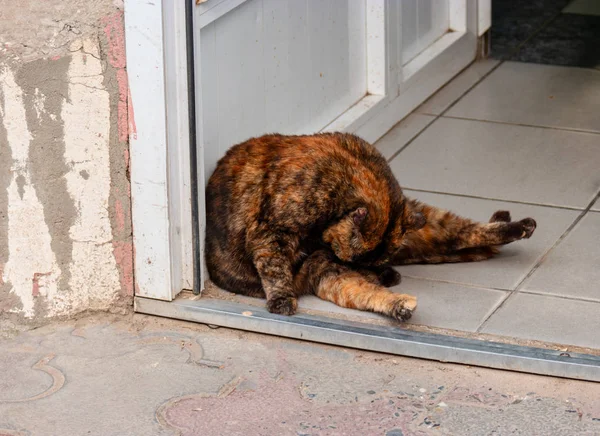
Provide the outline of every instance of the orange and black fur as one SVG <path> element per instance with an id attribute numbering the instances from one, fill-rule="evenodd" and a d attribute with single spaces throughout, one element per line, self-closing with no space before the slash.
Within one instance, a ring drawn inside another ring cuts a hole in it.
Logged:
<path id="1" fill-rule="evenodd" d="M 292 316 L 297 309 L 297 296 L 312 294 L 341 306 L 381 313 L 400 320 L 409 319 L 417 304 L 415 297 L 391 292 L 387 288 L 400 283 L 400 276 L 390 265 L 476 261 L 489 258 L 497 252 L 497 246 L 531 236 L 537 224 L 530 217 L 513 223 L 508 212 L 496 211 L 489 223 L 478 223 L 406 198 L 385 160 L 374 147 L 354 135 L 333 133 L 302 136 L 267 135 L 249 140 L 231 148 L 219 162 L 209 181 L 206 192 L 207 221 L 206 234 L 206 263 L 211 280 L 223 289 L 252 296 L 266 297 L 268 311 Z"/>

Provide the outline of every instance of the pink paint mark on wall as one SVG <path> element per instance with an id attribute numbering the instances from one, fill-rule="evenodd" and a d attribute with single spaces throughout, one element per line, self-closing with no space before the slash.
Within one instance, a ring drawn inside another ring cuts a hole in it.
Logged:
<path id="1" fill-rule="evenodd" d="M 38 273 L 34 273 L 34 275 L 32 281 L 32 293 L 33 297 L 38 297 L 40 293 L 39 290 L 39 278 Z"/>
<path id="2" fill-rule="evenodd" d="M 45 276 L 47 276 L 51 274 L 50 272 L 44 273 L 40 273 L 36 272 L 33 276 L 32 281 L 32 293 L 33 297 L 38 297 L 40 294 L 40 279 Z"/>
<path id="3" fill-rule="evenodd" d="M 132 90 L 128 89 L 128 109 L 129 119 L 128 117 L 129 125 L 129 135 L 134 138 L 132 139 L 137 139 L 137 131 L 134 112 L 131 95 L 131 91 Z"/>
<path id="4" fill-rule="evenodd" d="M 111 65 L 116 68 L 121 69 L 125 68 L 126 63 L 125 48 L 125 35 L 124 28 L 123 11 L 118 11 L 102 19 L 104 27 L 104 31 L 107 37 L 109 45 L 108 54 L 108 60 Z"/>
<path id="5" fill-rule="evenodd" d="M 118 11 L 102 19 L 108 43 L 108 61 L 117 71 L 117 80 L 119 91 L 119 99 L 117 109 L 118 127 L 119 141 L 126 142 L 128 135 L 128 101 L 129 95 L 127 74 L 125 69 L 126 65 L 125 44 L 125 37 L 123 15 L 123 11 Z"/>
<path id="6" fill-rule="evenodd" d="M 128 135 L 128 128 L 129 124 L 128 115 L 128 104 L 127 100 L 129 95 L 127 74 L 124 69 L 117 70 L 117 81 L 119 89 L 119 100 L 117 109 L 118 127 L 119 141 L 123 142 L 127 141 Z"/>
<path id="7" fill-rule="evenodd" d="M 121 289 L 122 294 L 128 296 L 133 296 L 134 285 L 133 268 L 133 246 L 131 242 L 123 241 L 113 241 L 113 254 L 119 270 Z"/>
<path id="8" fill-rule="evenodd" d="M 116 230 L 121 233 L 125 230 L 125 215 L 124 211 L 123 206 L 120 200 L 116 199 L 114 204 L 115 212 Z"/>

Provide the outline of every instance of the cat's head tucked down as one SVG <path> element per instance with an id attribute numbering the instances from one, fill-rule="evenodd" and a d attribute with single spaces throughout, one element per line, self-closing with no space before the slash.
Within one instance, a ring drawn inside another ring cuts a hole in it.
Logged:
<path id="1" fill-rule="evenodd" d="M 395 211 L 391 219 L 387 216 L 384 222 L 367 224 L 368 218 L 378 218 L 369 216 L 368 207 L 359 207 L 353 210 L 337 222 L 326 229 L 323 234 L 323 241 L 330 246 L 337 257 L 342 261 L 362 264 L 366 266 L 375 266 L 387 264 L 402 245 L 406 234 L 420 229 L 427 223 L 422 213 L 412 211 L 404 200 Z M 384 232 L 377 232 L 375 228 L 383 228 Z"/>
<path id="2" fill-rule="evenodd" d="M 367 234 L 363 236 L 364 230 L 363 225 L 368 215 L 368 211 L 366 207 L 359 207 L 348 214 L 336 223 L 326 229 L 323 235 L 323 241 L 329 245 L 339 259 L 343 261 L 350 262 L 358 255 L 362 254 L 372 249 L 373 243 Z"/>

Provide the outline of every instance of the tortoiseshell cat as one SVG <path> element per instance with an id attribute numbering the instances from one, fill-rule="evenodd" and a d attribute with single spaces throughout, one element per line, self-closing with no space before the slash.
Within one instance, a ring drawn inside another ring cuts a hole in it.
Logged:
<path id="1" fill-rule="evenodd" d="M 385 288 L 399 284 L 400 276 L 390 265 L 475 261 L 491 258 L 497 251 L 497 246 L 531 236 L 537 224 L 530 217 L 513 223 L 508 212 L 497 211 L 488 223 L 478 223 L 439 209 L 405 198 L 386 161 L 374 147 L 354 135 L 337 133 L 302 136 L 265 135 L 233 146 L 219 162 L 208 183 L 206 194 L 207 219 L 206 236 L 206 259 L 211 281 L 227 291 L 266 298 L 268 311 L 291 316 L 297 310 L 297 296 L 312 294 L 341 306 L 381 313 L 400 320 L 408 319 L 417 306 L 416 297 L 392 292 Z"/>

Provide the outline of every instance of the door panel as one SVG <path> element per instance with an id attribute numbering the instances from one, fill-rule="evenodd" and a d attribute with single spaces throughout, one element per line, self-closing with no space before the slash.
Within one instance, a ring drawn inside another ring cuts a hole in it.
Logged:
<path id="1" fill-rule="evenodd" d="M 201 29 L 201 57 L 200 61 L 206 168 L 206 178 L 210 175 L 216 161 L 231 146 L 250 137 L 269 132 L 293 134 L 319 131 L 366 95 L 367 81 L 365 14 L 365 0 L 331 0 L 320 2 L 312 0 L 248 0 Z"/>

